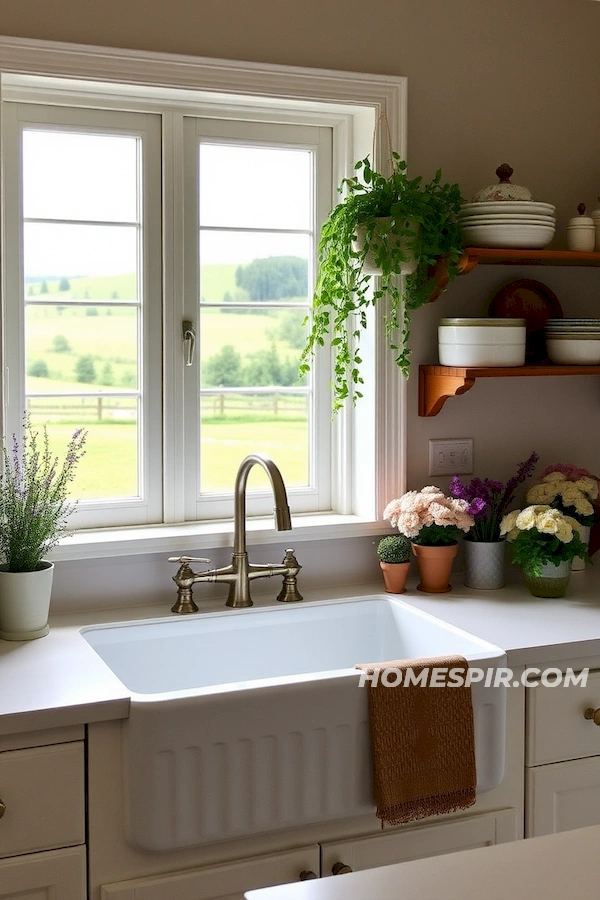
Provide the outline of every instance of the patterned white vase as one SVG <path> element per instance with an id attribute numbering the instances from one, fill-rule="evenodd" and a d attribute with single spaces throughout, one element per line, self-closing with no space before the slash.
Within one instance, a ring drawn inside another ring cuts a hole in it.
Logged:
<path id="1" fill-rule="evenodd" d="M 464 540 L 463 544 L 464 552 L 464 585 L 480 590 L 496 590 L 502 588 L 505 583 L 505 556 L 506 540 L 488 542 Z"/>

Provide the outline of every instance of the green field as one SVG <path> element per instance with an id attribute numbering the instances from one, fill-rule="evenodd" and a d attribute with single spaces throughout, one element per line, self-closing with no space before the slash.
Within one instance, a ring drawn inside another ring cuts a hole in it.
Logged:
<path id="1" fill-rule="evenodd" d="M 83 498 L 137 496 L 137 309 L 128 305 L 119 308 L 118 301 L 135 299 L 135 285 L 133 275 L 97 278 L 69 278 L 69 290 L 59 290 L 61 279 L 48 279 L 29 284 L 25 290 L 27 300 L 26 389 L 31 398 L 29 405 L 34 425 L 47 421 L 52 447 L 61 456 L 75 427 L 82 425 L 88 429 L 87 452 L 80 465 L 74 486 L 74 494 Z M 239 461 L 249 452 L 263 452 L 275 458 L 289 486 L 307 484 L 308 440 L 304 401 L 289 396 L 274 410 L 272 396 L 251 405 L 247 397 L 209 396 L 202 403 L 201 483 L 209 490 L 231 490 Z M 297 365 L 299 350 L 290 335 L 305 315 L 302 309 L 290 316 L 289 311 L 225 312 L 213 308 L 202 312 L 199 347 L 203 366 L 226 345 L 231 345 L 244 357 L 276 347 L 279 357 Z M 203 272 L 203 297 L 220 301 L 225 293 L 235 294 L 235 266 L 205 266 Z M 85 303 L 77 309 L 60 301 L 75 300 L 113 300 L 114 307 L 91 307 Z M 52 397 L 55 392 L 70 392 L 77 395 L 67 398 Z M 130 396 L 110 397 L 113 392 L 130 392 Z M 80 380 L 84 369 L 88 380 Z"/>

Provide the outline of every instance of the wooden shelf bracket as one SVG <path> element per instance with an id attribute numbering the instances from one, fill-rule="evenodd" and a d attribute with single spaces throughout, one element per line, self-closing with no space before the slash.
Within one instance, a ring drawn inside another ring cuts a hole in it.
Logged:
<path id="1" fill-rule="evenodd" d="M 473 387 L 476 379 L 464 371 L 454 372 L 442 366 L 419 366 L 419 417 L 431 417 L 438 414 L 449 397 L 461 395 L 465 393 Z"/>

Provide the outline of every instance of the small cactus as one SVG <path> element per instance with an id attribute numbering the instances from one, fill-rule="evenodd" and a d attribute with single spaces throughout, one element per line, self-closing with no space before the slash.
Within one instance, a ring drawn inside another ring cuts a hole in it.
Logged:
<path id="1" fill-rule="evenodd" d="M 379 542 L 377 548 L 377 556 L 381 562 L 390 563 L 405 563 L 410 561 L 411 557 L 411 542 L 403 534 L 384 536 Z"/>

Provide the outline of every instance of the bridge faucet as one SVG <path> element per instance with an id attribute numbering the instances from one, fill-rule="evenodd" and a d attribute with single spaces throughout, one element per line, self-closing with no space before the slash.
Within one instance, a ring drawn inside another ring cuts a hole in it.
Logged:
<path id="1" fill-rule="evenodd" d="M 291 530 L 291 519 L 284 482 L 279 469 L 270 458 L 261 454 L 250 454 L 243 459 L 237 472 L 234 489 L 234 544 L 231 564 L 221 568 L 194 573 L 188 564 L 193 561 L 210 562 L 210 560 L 182 556 L 169 558 L 170 562 L 179 562 L 180 566 L 173 580 L 177 586 L 177 600 L 171 612 L 180 613 L 198 612 L 198 608 L 192 596 L 192 586 L 198 582 L 224 582 L 230 586 L 226 606 L 236 608 L 248 607 L 253 605 L 250 593 L 250 581 L 257 578 L 283 575 L 283 585 L 277 599 L 282 602 L 303 600 L 297 589 L 296 579 L 301 567 L 296 560 L 293 549 L 287 550 L 282 564 L 253 564 L 249 562 L 246 544 L 246 488 L 249 472 L 255 464 L 261 465 L 269 477 L 274 499 L 275 528 L 279 531 Z"/>

